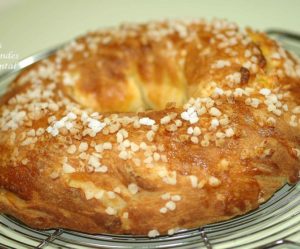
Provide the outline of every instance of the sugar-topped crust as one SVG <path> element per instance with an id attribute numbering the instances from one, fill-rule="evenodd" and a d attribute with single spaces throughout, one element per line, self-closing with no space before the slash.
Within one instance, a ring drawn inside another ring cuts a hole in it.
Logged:
<path id="1" fill-rule="evenodd" d="M 152 238 L 161 234 L 172 234 L 181 228 L 191 228 L 241 215 L 256 208 L 287 182 L 295 183 L 299 177 L 300 139 L 299 135 L 300 101 L 299 87 L 300 81 L 300 68 L 298 59 L 262 33 L 249 30 L 239 30 L 235 24 L 220 20 L 206 22 L 202 20 L 182 21 L 178 20 L 140 24 L 129 24 L 90 33 L 77 39 L 51 57 L 36 64 L 21 73 L 11 84 L 7 92 L 0 100 L 0 211 L 14 216 L 33 227 L 40 228 L 60 227 L 90 233 L 147 234 Z"/>

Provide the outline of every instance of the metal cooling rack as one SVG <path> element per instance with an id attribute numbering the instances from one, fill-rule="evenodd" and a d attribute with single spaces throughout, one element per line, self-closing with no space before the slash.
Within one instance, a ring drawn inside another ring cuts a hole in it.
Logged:
<path id="1" fill-rule="evenodd" d="M 117 248 L 126 249 L 175 248 L 187 249 L 198 248 L 216 249 L 235 248 L 255 248 L 259 249 L 276 248 L 300 249 L 300 182 L 296 185 L 292 186 L 286 185 L 281 189 L 267 202 L 260 206 L 260 208 L 242 216 L 230 220 L 209 225 L 197 229 L 189 230 L 182 230 L 172 236 L 162 236 L 151 239 L 147 237 L 139 236 L 112 235 L 108 234 L 92 235 L 62 229 L 48 230 L 37 230 L 29 227 L 12 217 L 5 215 L 0 215 L 0 249 L 5 248 L 40 248 L 44 249 L 61 248 L 79 249 L 84 248 L 99 248 L 108 249 Z M 7 85 L 11 80 L 19 71 L 44 58 L 45 58 L 63 46 L 62 45 L 42 53 L 29 57 L 19 62 L 18 67 L 14 70 L 0 75 L 0 94 L 5 91 L 4 85 Z M 300 36 L 295 34 L 289 33 L 284 31 L 270 30 L 268 33 L 273 36 L 283 44 L 288 49 L 300 54 Z"/>

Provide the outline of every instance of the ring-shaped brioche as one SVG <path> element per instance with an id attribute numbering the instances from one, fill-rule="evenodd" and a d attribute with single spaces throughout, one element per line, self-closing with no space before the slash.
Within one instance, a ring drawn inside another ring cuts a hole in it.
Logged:
<path id="1" fill-rule="evenodd" d="M 151 237 L 167 233 L 171 234 L 180 228 L 193 228 L 241 215 L 256 208 L 271 197 L 273 193 L 286 183 L 296 183 L 299 177 L 300 139 L 299 135 L 300 93 L 300 68 L 298 59 L 262 33 L 248 29 L 240 31 L 235 24 L 220 20 L 209 22 L 194 20 L 190 21 L 168 21 L 126 25 L 90 33 L 75 40 L 52 56 L 35 64 L 22 72 L 10 85 L 5 95 L 0 100 L 0 212 L 12 215 L 30 226 L 37 228 L 66 228 L 88 233 L 147 234 Z"/>

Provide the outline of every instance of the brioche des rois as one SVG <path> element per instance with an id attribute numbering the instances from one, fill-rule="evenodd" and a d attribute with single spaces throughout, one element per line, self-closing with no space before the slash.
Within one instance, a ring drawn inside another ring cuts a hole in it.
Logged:
<path id="1" fill-rule="evenodd" d="M 0 212 L 10 215 L 35 228 L 62 228 L 95 234 L 99 233 L 145 235 L 153 237 L 163 234 L 172 234 L 182 228 L 192 228 L 242 215 L 258 207 L 286 183 L 293 184 L 299 180 L 300 137 L 299 129 L 300 107 L 300 67 L 298 59 L 265 34 L 249 29 L 239 29 L 236 24 L 221 20 L 206 21 L 200 20 L 172 20 L 133 24 L 124 24 L 118 27 L 98 30 L 79 37 L 51 56 L 22 71 L 11 83 L 6 92 L 0 99 Z"/>

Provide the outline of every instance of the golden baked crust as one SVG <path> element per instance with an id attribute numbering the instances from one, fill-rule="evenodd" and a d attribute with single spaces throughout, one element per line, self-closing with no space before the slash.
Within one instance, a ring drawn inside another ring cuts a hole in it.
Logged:
<path id="1" fill-rule="evenodd" d="M 235 24 L 220 20 L 209 22 L 198 20 L 189 22 L 179 21 L 154 22 L 136 25 L 123 25 L 117 28 L 90 33 L 77 39 L 51 57 L 36 64 L 24 71 L 16 78 L 0 101 L 0 211 L 14 216 L 33 227 L 40 228 L 60 227 L 90 233 L 147 234 L 152 237 L 159 234 L 173 233 L 179 228 L 191 228 L 241 215 L 256 208 L 287 182 L 294 183 L 299 179 L 300 138 L 299 131 L 300 97 L 299 93 L 300 67 L 297 59 L 264 34 L 250 30 L 240 31 Z"/>

